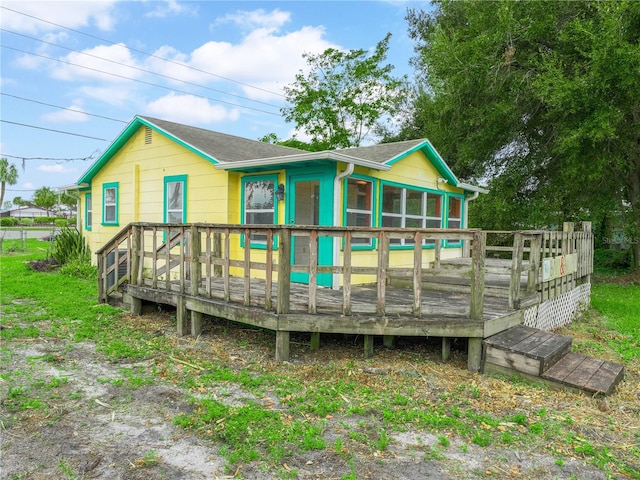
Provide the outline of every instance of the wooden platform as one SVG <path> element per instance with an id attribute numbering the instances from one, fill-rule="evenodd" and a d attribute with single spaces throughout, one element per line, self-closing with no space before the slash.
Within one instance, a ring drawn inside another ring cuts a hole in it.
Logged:
<path id="1" fill-rule="evenodd" d="M 570 352 L 572 341 L 571 337 L 518 325 L 488 338 L 483 341 L 483 351 L 482 370 L 486 372 L 520 375 L 535 381 L 543 381 L 553 387 L 581 391 L 596 395 L 609 395 L 624 376 L 624 365 L 601 360 Z"/>

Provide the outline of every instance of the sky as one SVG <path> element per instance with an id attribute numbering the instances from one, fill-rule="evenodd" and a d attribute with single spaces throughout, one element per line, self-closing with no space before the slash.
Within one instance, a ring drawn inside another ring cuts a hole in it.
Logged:
<path id="1" fill-rule="evenodd" d="M 18 184 L 7 187 L 5 201 L 18 197 L 29 200 L 36 189 L 46 186 L 55 189 L 74 184 L 136 115 L 149 116 L 253 139 L 272 133 L 285 140 L 295 133 L 294 126 L 284 121 L 279 110 L 285 105 L 283 90 L 306 65 L 303 53 L 319 54 L 328 48 L 371 50 L 389 31 L 392 35 L 387 61 L 395 66 L 395 75 L 414 75 L 409 62 L 414 53 L 405 18 L 408 8 L 430 8 L 427 1 L 301 1 L 279 2 L 253 1 L 90 1 L 1 1 L 0 6 L 0 155 L 18 167 Z"/>

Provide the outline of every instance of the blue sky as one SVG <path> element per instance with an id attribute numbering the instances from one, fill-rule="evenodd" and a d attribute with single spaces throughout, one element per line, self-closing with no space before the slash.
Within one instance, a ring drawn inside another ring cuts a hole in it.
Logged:
<path id="1" fill-rule="evenodd" d="M 4 199 L 31 198 L 34 190 L 43 186 L 57 188 L 75 183 L 96 157 L 105 150 L 137 113 L 255 139 L 273 131 L 281 138 L 290 138 L 294 126 L 283 122 L 278 109 L 283 106 L 282 87 L 292 82 L 296 73 L 306 65 L 301 54 L 323 52 L 326 48 L 351 49 L 372 49 L 388 32 L 392 32 L 388 61 L 396 67 L 395 74 L 413 75 L 409 64 L 414 45 L 408 37 L 405 16 L 408 7 L 429 8 L 428 2 L 386 1 L 298 1 L 294 2 L 224 1 L 24 1 L 3 1 L 0 5 L 1 45 L 0 152 L 19 168 L 19 184 L 9 187 Z"/>

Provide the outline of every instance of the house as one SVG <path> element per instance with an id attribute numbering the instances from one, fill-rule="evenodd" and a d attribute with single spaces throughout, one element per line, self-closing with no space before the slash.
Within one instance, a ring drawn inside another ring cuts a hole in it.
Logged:
<path id="1" fill-rule="evenodd" d="M 11 217 L 21 219 L 34 219 L 38 217 L 48 217 L 54 215 L 53 210 L 46 210 L 46 209 L 34 206 L 29 206 L 25 205 L 23 206 L 18 206 L 10 209 L 4 210 L 0 213 L 0 217 Z"/>
<path id="2" fill-rule="evenodd" d="M 428 140 L 423 139 L 339 150 L 311 152 L 252 140 L 144 116 L 136 116 L 103 154 L 77 181 L 80 198 L 78 221 L 92 251 L 96 251 L 131 222 L 246 224 L 277 224 L 461 229 L 467 227 L 468 203 L 486 190 L 460 182 Z M 342 250 L 340 241 L 324 238 L 318 243 L 318 265 L 336 265 Z M 393 238 L 390 245 L 395 265 L 412 265 L 413 239 Z M 353 244 L 361 262 L 376 262 L 375 239 L 354 237 Z M 308 264 L 310 239 L 296 236 L 292 250 L 292 264 Z M 463 246 L 461 241 L 442 241 L 442 258 L 461 256 Z M 254 234 L 249 245 L 258 253 L 265 248 L 266 238 Z M 334 280 L 330 274 L 318 275 L 318 285 L 331 286 Z M 435 240 L 423 240 L 423 248 L 427 255 L 435 249 Z M 305 282 L 307 277 L 299 272 L 292 272 L 292 281 Z M 240 238 L 232 248 L 241 251 L 246 243 Z"/>

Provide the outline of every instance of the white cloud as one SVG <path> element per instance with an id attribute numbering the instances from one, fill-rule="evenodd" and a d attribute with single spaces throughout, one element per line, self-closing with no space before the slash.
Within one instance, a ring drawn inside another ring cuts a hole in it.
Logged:
<path id="1" fill-rule="evenodd" d="M 34 187 L 33 183 L 29 182 L 24 182 L 21 187 L 26 190 L 30 190 L 34 189 Z"/>
<path id="2" fill-rule="evenodd" d="M 61 174 L 72 173 L 77 171 L 77 169 L 68 167 L 62 164 L 57 163 L 55 164 L 43 164 L 37 167 L 37 170 L 43 172 L 57 174 Z"/>
<path id="3" fill-rule="evenodd" d="M 31 33 L 37 33 L 60 29 L 56 24 L 72 28 L 92 26 L 104 31 L 111 30 L 116 22 L 115 6 L 117 2 L 113 0 L 103 1 L 4 1 L 2 5 L 8 8 L 2 11 L 0 22 L 3 28 Z"/>
<path id="4" fill-rule="evenodd" d="M 277 28 L 283 24 L 289 13 L 275 10 L 268 15 L 260 10 L 253 12 L 239 12 L 233 16 L 237 24 L 242 24 L 241 18 L 245 18 L 244 24 L 251 25 L 261 24 L 263 26 L 246 34 L 239 43 L 212 40 L 195 49 L 189 54 L 182 53 L 172 47 L 164 46 L 153 54 L 189 65 L 192 69 L 182 68 L 174 64 L 154 58 L 148 60 L 149 68 L 189 82 L 204 84 L 223 81 L 220 76 L 260 88 L 258 89 L 240 85 L 244 95 L 257 100 L 281 100 L 282 87 L 294 81 L 295 74 L 307 65 L 301 55 L 306 52 L 319 53 L 328 48 L 341 48 L 324 39 L 325 30 L 323 26 L 305 26 L 297 30 L 280 34 Z"/>
<path id="5" fill-rule="evenodd" d="M 89 120 L 89 116 L 84 112 L 79 102 L 74 102 L 69 108 L 68 110 L 58 110 L 54 112 L 43 115 L 43 120 L 50 122 L 85 122 Z"/>
<path id="6" fill-rule="evenodd" d="M 177 15 L 186 14 L 193 15 L 197 13 L 197 7 L 181 3 L 175 0 L 168 0 L 160 2 L 154 2 L 156 8 L 146 14 L 145 16 L 153 18 L 164 18 Z"/>
<path id="7" fill-rule="evenodd" d="M 138 94 L 134 88 L 126 88 L 123 86 L 119 86 L 112 85 L 103 87 L 97 86 L 84 86 L 79 89 L 80 92 L 88 97 L 104 102 L 110 105 L 121 107 L 129 107 L 136 104 L 138 100 Z"/>
<path id="8" fill-rule="evenodd" d="M 213 31 L 217 25 L 232 23 L 245 29 L 252 30 L 256 28 L 264 28 L 270 30 L 277 30 L 292 19 L 290 12 L 286 12 L 276 9 L 271 12 L 267 12 L 263 9 L 259 9 L 252 11 L 244 11 L 240 10 L 233 14 L 228 14 L 215 20 L 211 27 Z"/>
<path id="9" fill-rule="evenodd" d="M 148 104 L 145 111 L 152 115 L 172 121 L 190 124 L 205 124 L 216 123 L 226 121 L 236 121 L 239 117 L 239 113 L 237 109 L 228 109 L 219 105 L 211 105 L 207 99 L 190 95 L 178 95 L 173 92 Z"/>
<path id="10" fill-rule="evenodd" d="M 121 77 L 132 78 L 139 78 L 142 72 L 136 69 L 138 66 L 129 49 L 122 43 L 111 45 L 101 45 L 78 52 L 72 52 L 61 59 L 65 63 L 56 64 L 52 73 L 52 77 L 62 80 L 74 81 L 90 79 L 112 82 L 122 82 L 127 80 Z"/>

